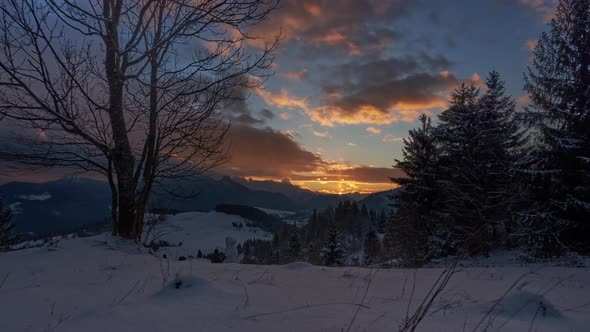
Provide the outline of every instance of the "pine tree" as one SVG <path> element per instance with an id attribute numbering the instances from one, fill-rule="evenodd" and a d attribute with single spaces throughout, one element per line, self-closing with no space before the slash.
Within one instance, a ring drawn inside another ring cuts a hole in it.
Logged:
<path id="1" fill-rule="evenodd" d="M 420 265 L 416 262 L 427 260 L 431 253 L 431 240 L 434 235 L 435 219 L 433 212 L 435 207 L 439 200 L 436 178 L 436 168 L 438 164 L 439 154 L 436 144 L 436 139 L 430 117 L 423 114 L 419 117 L 420 127 L 410 130 L 408 139 L 404 139 L 404 146 L 402 150 L 403 160 L 396 160 L 396 167 L 404 172 L 407 177 L 399 178 L 392 178 L 392 181 L 400 185 L 397 195 L 391 196 L 395 203 L 396 209 L 390 221 L 386 224 L 385 231 L 384 245 L 391 255 L 392 251 L 397 256 L 415 257 L 409 265 Z"/>
<path id="2" fill-rule="evenodd" d="M 527 170 L 530 175 L 531 209 L 524 214 L 523 223 L 529 231 L 526 239 L 530 249 L 537 255 L 550 256 L 573 250 L 585 253 L 590 252 L 590 74 L 590 0 L 561 0 L 555 15 L 549 25 L 549 31 L 542 34 L 535 49 L 533 64 L 525 78 L 525 88 L 529 93 L 532 102 L 526 112 L 537 134 L 535 141 L 539 142 L 531 156 L 529 166 Z"/>
<path id="3" fill-rule="evenodd" d="M 387 215 L 385 211 L 385 209 L 382 209 L 377 221 L 377 232 L 381 234 L 384 234 L 385 230 L 385 225 L 387 221 Z"/>
<path id="4" fill-rule="evenodd" d="M 301 254 L 301 244 L 299 240 L 299 236 L 298 236 L 296 227 L 294 226 L 290 236 L 289 239 L 289 247 L 288 252 L 289 256 L 292 260 L 296 260 L 300 258 Z"/>
<path id="5" fill-rule="evenodd" d="M 486 80 L 487 89 L 480 98 L 480 90 L 472 83 L 464 83 L 452 93 L 450 107 L 439 115 L 440 124 L 436 132 L 441 149 L 441 158 L 438 177 L 444 197 L 441 212 L 449 216 L 451 224 L 447 234 L 451 251 L 467 254 L 486 254 L 505 240 L 511 217 L 510 212 L 515 201 L 518 190 L 514 190 L 514 171 L 518 158 L 518 152 L 523 140 L 515 118 L 515 103 L 510 97 L 505 95 L 504 83 L 497 72 L 492 71 Z"/>
<path id="6" fill-rule="evenodd" d="M 280 239 L 278 233 L 275 233 L 273 237 L 271 246 L 272 250 L 271 257 L 271 264 L 281 264 L 282 260 L 281 250 L 280 245 Z"/>
<path id="7" fill-rule="evenodd" d="M 381 244 L 376 232 L 372 226 L 367 233 L 365 237 L 364 243 L 363 248 L 364 246 L 364 261 L 366 265 L 372 264 L 376 262 L 379 258 L 380 253 L 381 249 Z"/>
<path id="8" fill-rule="evenodd" d="M 2 199 L 0 197 L 0 252 L 9 250 L 12 245 L 16 244 L 19 240 L 17 236 L 13 234 L 15 226 L 11 221 L 12 217 L 12 211 L 8 208 L 4 208 Z"/>
<path id="9" fill-rule="evenodd" d="M 342 236 L 335 223 L 331 223 L 328 232 L 328 238 L 325 245 L 322 249 L 322 257 L 324 260 L 324 264 L 328 266 L 339 266 L 344 264 L 345 246 L 342 239 Z"/>
<path id="10" fill-rule="evenodd" d="M 394 220 L 394 214 L 391 214 L 384 224 L 383 250 L 383 254 L 387 259 L 391 259 L 395 257 L 398 253 L 396 249 L 397 247 L 397 229 Z"/>

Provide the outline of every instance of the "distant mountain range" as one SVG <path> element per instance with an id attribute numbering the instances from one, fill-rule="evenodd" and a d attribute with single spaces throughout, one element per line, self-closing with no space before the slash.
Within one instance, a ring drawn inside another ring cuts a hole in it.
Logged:
<path id="1" fill-rule="evenodd" d="M 54 232 L 65 232 L 85 226 L 104 222 L 110 217 L 110 191 L 107 183 L 85 178 L 65 178 L 55 181 L 39 183 L 12 182 L 0 186 L 0 193 L 8 205 L 12 207 L 15 213 L 16 230 L 20 233 L 34 232 L 40 235 Z M 175 187 L 180 195 L 173 195 L 168 191 L 155 187 L 151 205 L 184 211 L 210 211 L 218 204 L 223 203 L 247 205 L 270 209 L 290 211 L 308 211 L 315 208 L 322 209 L 328 206 L 335 206 L 340 201 L 346 199 L 360 200 L 361 203 L 365 202 L 370 209 L 380 206 L 384 195 L 377 194 L 365 195 L 358 194 L 340 195 L 320 193 L 298 187 L 288 182 L 262 181 L 225 177 L 217 178 L 202 176 L 191 181 L 185 181 L 180 185 L 171 183 L 169 187 Z"/>

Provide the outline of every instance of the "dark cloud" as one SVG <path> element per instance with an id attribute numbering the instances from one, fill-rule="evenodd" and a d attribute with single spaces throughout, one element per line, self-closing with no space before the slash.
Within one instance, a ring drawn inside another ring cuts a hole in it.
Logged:
<path id="1" fill-rule="evenodd" d="M 407 0 L 347 0 L 331 1 L 309 0 L 286 0 L 282 4 L 280 9 L 267 21 L 254 28 L 259 35 L 268 35 L 276 32 L 278 27 L 282 27 L 287 43 L 296 43 L 301 45 L 301 54 L 306 57 L 330 56 L 336 53 L 354 55 L 383 52 L 388 45 L 399 37 L 399 33 L 390 27 L 392 23 L 406 15 L 415 5 L 415 1 Z"/>
<path id="2" fill-rule="evenodd" d="M 441 108 L 446 104 L 444 96 L 448 90 L 457 84 L 457 79 L 448 70 L 453 63 L 441 55 L 431 56 L 423 53 L 413 57 L 393 57 L 367 61 L 359 60 L 339 65 L 321 68 L 323 79 L 320 84 L 325 96 L 321 106 L 309 112 L 312 119 L 325 125 L 332 125 L 336 123 L 349 124 L 384 124 L 400 121 L 413 121 L 419 112 L 432 108 Z"/>
<path id="3" fill-rule="evenodd" d="M 275 114 L 271 111 L 269 109 L 265 108 L 260 111 L 260 115 L 264 118 L 270 120 L 272 120 L 275 116 Z"/>
<path id="4" fill-rule="evenodd" d="M 271 120 L 276 116 L 269 109 L 263 109 L 258 112 L 253 111 L 247 101 L 248 91 L 243 86 L 236 86 L 230 93 L 231 99 L 224 108 L 224 117 L 230 122 L 234 124 L 241 125 L 258 126 L 266 124 L 267 120 Z"/>
<path id="5" fill-rule="evenodd" d="M 319 180 L 326 181 L 337 181 L 343 180 L 371 183 L 389 183 L 389 177 L 401 176 L 401 171 L 391 168 L 382 168 L 367 166 L 357 166 L 341 165 L 323 160 L 320 155 L 307 150 L 295 141 L 291 133 L 278 131 L 270 128 L 258 128 L 241 125 L 234 125 L 230 130 L 228 142 L 231 155 L 229 162 L 221 168 L 220 172 L 228 175 L 240 177 L 249 177 L 253 176 L 280 179 L 288 178 L 297 181 Z"/>
<path id="6" fill-rule="evenodd" d="M 227 165 L 223 165 L 223 172 L 237 176 L 256 176 L 277 177 L 281 178 L 290 176 L 293 172 L 310 172 L 322 167 L 325 163 L 320 156 L 304 149 L 301 145 L 294 141 L 292 136 L 288 133 L 284 133 L 270 128 L 258 128 L 242 125 L 233 125 L 230 130 L 228 142 L 230 146 L 231 158 Z"/>

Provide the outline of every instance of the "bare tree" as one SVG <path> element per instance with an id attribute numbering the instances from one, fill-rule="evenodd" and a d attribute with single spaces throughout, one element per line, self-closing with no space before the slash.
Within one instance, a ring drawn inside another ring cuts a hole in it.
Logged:
<path id="1" fill-rule="evenodd" d="M 222 163 L 228 157 L 222 143 L 229 127 L 223 116 L 223 109 L 237 97 L 235 91 L 259 86 L 268 73 L 280 35 L 260 47 L 257 37 L 249 34 L 249 28 L 266 18 L 278 4 L 277 0 L 6 0 L 0 4 L 0 40 L 3 48 L 0 55 L 0 116 L 24 129 L 13 135 L 13 140 L 0 146 L 0 159 L 22 165 L 41 167 L 64 167 L 99 173 L 107 177 L 112 193 L 113 234 L 137 240 L 141 235 L 145 208 L 154 185 L 163 185 L 165 179 L 179 179 L 191 177 Z"/>

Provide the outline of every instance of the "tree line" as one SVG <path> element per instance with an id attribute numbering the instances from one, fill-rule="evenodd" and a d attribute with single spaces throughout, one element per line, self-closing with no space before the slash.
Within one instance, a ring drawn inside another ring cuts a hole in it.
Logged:
<path id="1" fill-rule="evenodd" d="M 403 156 L 395 165 L 406 173 L 407 177 L 391 179 L 402 187 L 394 201 L 398 208 L 391 222 L 391 228 L 396 230 L 397 256 L 407 265 L 420 265 L 433 258 L 451 255 L 459 256 L 485 254 L 498 247 L 521 247 L 529 258 L 554 257 L 569 253 L 590 254 L 590 1 L 562 0 L 549 26 L 549 31 L 542 34 L 534 51 L 534 59 L 526 74 L 524 87 L 531 100 L 523 110 L 517 110 L 515 101 L 507 94 L 499 74 L 493 70 L 487 78 L 484 90 L 466 82 L 453 91 L 449 107 L 439 115 L 436 126 L 426 114 L 419 118 L 420 126 L 412 130 L 404 141 Z"/>

